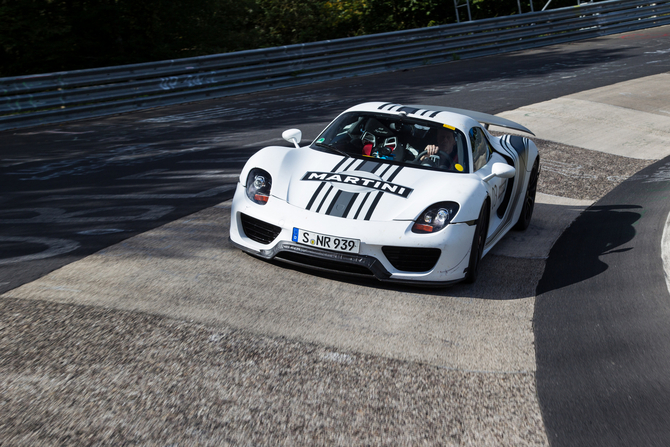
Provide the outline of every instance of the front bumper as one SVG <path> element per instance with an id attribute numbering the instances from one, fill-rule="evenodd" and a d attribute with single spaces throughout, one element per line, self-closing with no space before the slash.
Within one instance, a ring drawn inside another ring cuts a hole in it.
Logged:
<path id="1" fill-rule="evenodd" d="M 324 271 L 335 272 L 358 276 L 374 277 L 381 281 L 442 286 L 463 280 L 468 263 L 470 250 L 475 227 L 465 224 L 452 224 L 436 234 L 416 234 L 411 232 L 412 221 L 375 222 L 341 218 L 319 214 L 298 208 L 278 199 L 269 201 L 266 205 L 258 205 L 248 200 L 243 187 L 238 186 L 231 209 L 230 241 L 237 247 L 255 256 Z M 292 242 L 292 234 L 294 226 L 320 233 L 361 240 L 360 253 L 356 254 L 339 252 L 316 248 Z M 440 256 L 429 271 L 404 271 L 396 268 L 383 252 L 390 247 L 410 250 L 419 249 L 441 249 Z M 242 214 L 266 223 L 275 228 L 272 241 L 260 243 L 246 236 L 242 223 Z"/>

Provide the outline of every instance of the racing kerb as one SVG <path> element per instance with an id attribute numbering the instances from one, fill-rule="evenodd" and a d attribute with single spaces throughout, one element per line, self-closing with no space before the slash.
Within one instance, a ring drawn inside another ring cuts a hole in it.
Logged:
<path id="1" fill-rule="evenodd" d="M 0 130 L 114 114 L 167 105 L 313 83 L 322 81 L 410 68 L 425 65 L 532 48 L 670 24 L 670 0 L 650 1 L 611 0 L 560 9 L 418 29 L 295 45 L 157 62 L 4 78 L 0 79 Z"/>

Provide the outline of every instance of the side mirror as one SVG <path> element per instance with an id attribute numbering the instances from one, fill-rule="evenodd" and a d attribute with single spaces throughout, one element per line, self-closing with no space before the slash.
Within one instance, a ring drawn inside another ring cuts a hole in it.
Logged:
<path id="1" fill-rule="evenodd" d="M 289 129 L 285 131 L 282 134 L 283 139 L 294 144 L 296 148 L 300 148 L 299 144 L 302 138 L 302 134 L 301 130 L 297 129 Z"/>
<path id="2" fill-rule="evenodd" d="M 511 166 L 504 163 L 494 163 L 492 167 L 491 174 L 490 174 L 483 178 L 483 181 L 487 181 L 495 177 L 506 178 L 513 178 L 516 172 L 513 166 Z"/>

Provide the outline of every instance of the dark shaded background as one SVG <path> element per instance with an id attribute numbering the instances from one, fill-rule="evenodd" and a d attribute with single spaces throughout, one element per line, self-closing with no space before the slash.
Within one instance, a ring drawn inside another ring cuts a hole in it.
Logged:
<path id="1" fill-rule="evenodd" d="M 457 22 L 452 1 L 427 0 L 144 0 L 0 0 L 0 77 L 73 70 L 215 54 L 242 50 L 309 42 L 452 23 Z M 473 0 L 471 4 L 472 19 L 478 19 L 518 14 L 517 0 Z M 576 0 L 552 0 L 550 9 L 576 5 Z M 530 0 L 520 2 L 524 13 L 530 11 Z M 541 9 L 547 1 L 534 1 L 534 8 Z M 460 12 L 462 21 L 468 18 L 464 7 Z"/>

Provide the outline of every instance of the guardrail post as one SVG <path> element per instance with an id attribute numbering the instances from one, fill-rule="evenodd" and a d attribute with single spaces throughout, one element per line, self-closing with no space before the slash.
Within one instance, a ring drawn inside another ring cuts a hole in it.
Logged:
<path id="1" fill-rule="evenodd" d="M 530 6 L 530 12 L 534 12 L 534 9 L 533 0 L 529 0 Z M 519 8 L 519 14 L 523 14 L 520 2 L 520 0 L 517 0 L 518 10 Z M 548 1 L 551 2 L 551 0 Z M 545 7 L 546 9 L 546 6 Z"/>
<path id="2" fill-rule="evenodd" d="M 465 0 L 465 4 L 460 4 L 460 0 L 454 0 L 455 11 L 456 15 L 457 23 L 460 23 L 459 12 L 459 8 L 466 7 L 467 7 L 468 19 L 468 21 L 472 21 L 470 8 L 469 1 L 470 0 Z"/>

